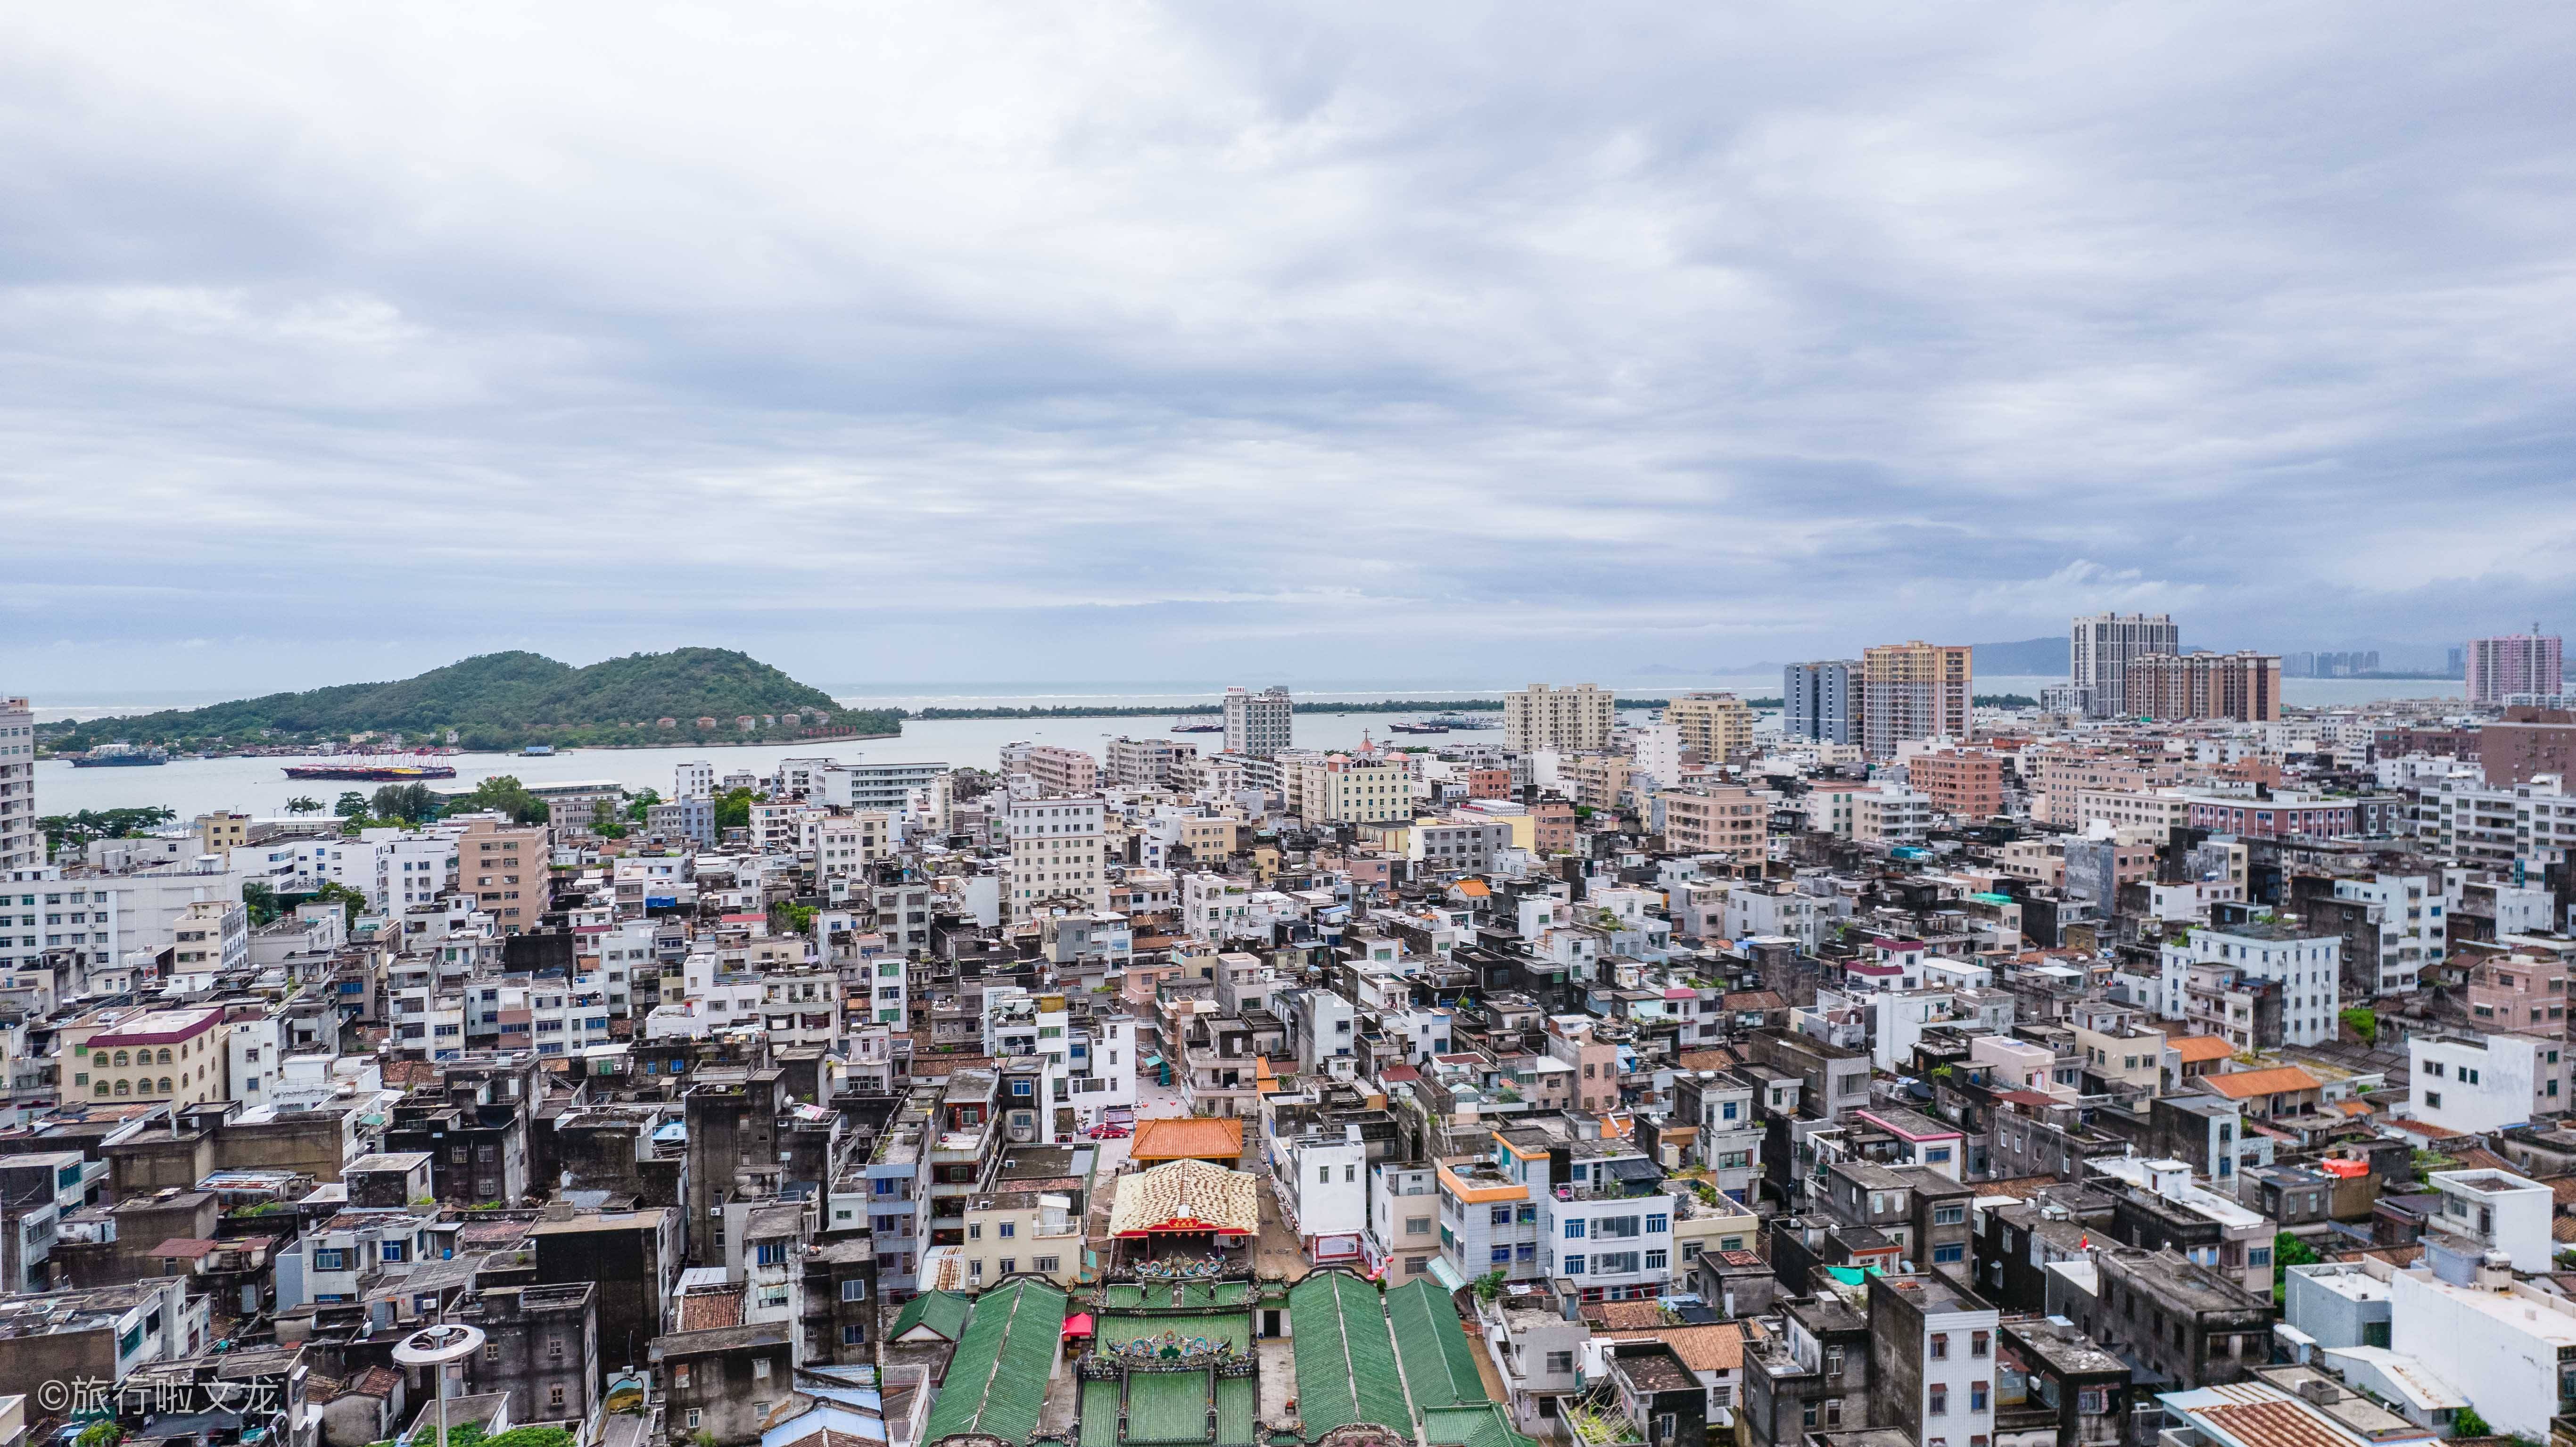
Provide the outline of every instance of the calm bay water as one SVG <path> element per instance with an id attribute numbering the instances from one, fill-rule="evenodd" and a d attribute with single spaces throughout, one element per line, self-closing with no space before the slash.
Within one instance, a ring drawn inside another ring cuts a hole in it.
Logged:
<path id="1" fill-rule="evenodd" d="M 460 784 L 507 773 L 530 783 L 602 779 L 669 792 L 675 764 L 703 757 L 722 773 L 742 768 L 765 775 L 783 757 L 820 756 L 879 762 L 929 761 L 992 768 L 1003 744 L 1022 739 L 1083 749 L 1098 755 L 1106 741 L 1121 734 L 1169 736 L 1211 750 L 1221 746 L 1221 734 L 1167 734 L 1171 717 L 1147 717 L 906 721 L 901 737 L 825 744 L 625 750 L 573 750 L 542 758 L 489 754 L 449 755 Z M 273 816 L 300 793 L 330 803 L 343 789 L 373 790 L 374 784 L 288 781 L 282 758 L 231 758 L 176 762 L 156 767 L 76 769 L 66 761 L 40 761 L 35 770 L 39 813 L 156 805 L 172 808 L 183 819 L 219 808 Z M 1214 701 L 1219 689 L 1087 693 L 1069 687 L 1004 694 L 959 684 L 937 692 L 849 692 L 838 696 L 857 707 L 1102 706 L 1173 708 Z M 2385 698 L 2456 696 L 2456 681 L 2290 680 L 2283 687 L 2291 704 L 2357 704 Z M 1300 747 L 1348 748 L 1368 737 L 1414 744 L 1439 742 L 1437 738 L 1390 735 L 1386 726 L 1409 715 L 1300 713 L 1294 735 Z M 1752 697 L 1777 694 L 1778 675 L 1630 680 L 1617 684 L 1627 696 L 1660 696 L 1695 688 L 1731 688 Z M 1493 698 L 1504 686 L 1356 689 L 1339 692 L 1299 690 L 1301 701 Z M 2057 678 L 1981 677 L 1979 691 L 2032 695 Z M 91 716 L 118 710 L 101 707 L 40 711 L 40 717 Z M 1501 739 L 1495 729 L 1449 735 L 1456 741 Z"/>

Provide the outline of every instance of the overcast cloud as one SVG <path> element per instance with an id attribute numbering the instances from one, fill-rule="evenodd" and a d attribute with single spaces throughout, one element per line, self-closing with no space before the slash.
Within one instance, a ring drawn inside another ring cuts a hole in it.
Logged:
<path id="1" fill-rule="evenodd" d="M 2193 640 L 2283 648 L 2440 642 L 2565 613 L 2576 584 L 2569 378 L 2576 373 L 2576 109 L 2566 102 L 2576 11 L 2383 5 L 1712 7 L 761 6 L 17 6 L 0 33 L 0 689 L 272 688 L 395 675 L 500 647 L 571 659 L 697 643 L 743 647 L 827 687 L 893 680 L 1566 678 L 1841 651 L 1908 635 L 1961 643 L 2059 632 L 2078 609 L 2170 609 Z"/>

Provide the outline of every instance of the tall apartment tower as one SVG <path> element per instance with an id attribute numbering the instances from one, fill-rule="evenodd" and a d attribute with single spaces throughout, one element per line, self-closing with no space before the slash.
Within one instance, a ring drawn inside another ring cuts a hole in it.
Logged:
<path id="1" fill-rule="evenodd" d="M 1860 706 L 1863 750 L 1871 758 L 1894 758 L 1903 743 L 1937 737 L 1966 739 L 1970 728 L 1973 692 L 1972 648 L 1964 645 L 1930 645 L 1917 640 L 1864 649 Z"/>
<path id="2" fill-rule="evenodd" d="M 1588 683 L 1561 688 L 1535 683 L 1524 691 L 1504 694 L 1504 747 L 1511 751 L 1524 753 L 1549 748 L 1565 754 L 1608 750 L 1616 723 L 1615 694 Z"/>
<path id="3" fill-rule="evenodd" d="M 713 763 L 703 760 L 680 762 L 674 766 L 674 801 L 682 801 L 714 798 L 716 778 Z"/>
<path id="4" fill-rule="evenodd" d="M 28 699 L 21 697 L 0 697 L 0 869 L 41 866 L 45 861 L 41 834 L 37 827 L 33 795 L 34 775 L 33 713 Z"/>
<path id="5" fill-rule="evenodd" d="M 2249 722 L 2271 722 L 2280 719 L 2282 660 L 2277 656 L 2242 651 L 2225 655 L 2199 651 L 2184 655 L 2143 655 L 2131 661 L 2126 672 L 2126 713 L 2155 720 L 2226 719 Z"/>
<path id="6" fill-rule="evenodd" d="M 2536 622 L 2531 633 L 2468 640 L 2463 651 L 2468 698 L 2476 704 L 2502 704 L 2512 694 L 2558 695 L 2562 692 L 2562 639 L 2557 635 L 2542 635 Z"/>
<path id="7" fill-rule="evenodd" d="M 1664 721 L 1677 726 L 1680 747 L 1694 753 L 1705 763 L 1721 764 L 1752 747 L 1753 717 L 1750 708 L 1733 692 L 1693 692 L 1672 699 L 1664 710 Z"/>
<path id="8" fill-rule="evenodd" d="M 1783 675 L 1783 733 L 1788 738 L 1847 745 L 1860 743 L 1859 688 L 1863 665 L 1857 660 L 1824 660 L 1785 665 Z"/>
<path id="9" fill-rule="evenodd" d="M 2096 717 L 2118 717 L 2128 712 L 2124 683 L 2130 661 L 2142 655 L 2179 655 L 2178 629 L 2168 615 L 2102 613 L 2073 617 L 2070 638 L 2070 682 L 2079 689 L 2090 689 L 2090 712 Z"/>
<path id="10" fill-rule="evenodd" d="M 1222 702 L 1227 753 L 1266 759 L 1292 746 L 1293 701 L 1287 688 L 1275 686 L 1255 694 L 1241 687 L 1229 687 Z"/>

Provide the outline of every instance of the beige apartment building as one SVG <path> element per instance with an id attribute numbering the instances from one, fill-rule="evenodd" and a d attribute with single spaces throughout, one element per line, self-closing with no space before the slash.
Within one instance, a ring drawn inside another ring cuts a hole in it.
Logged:
<path id="1" fill-rule="evenodd" d="M 1664 720 L 1677 726 L 1682 747 L 1704 763 L 1719 764 L 1751 751 L 1754 729 L 1753 711 L 1732 692 L 1699 692 L 1672 698 L 1664 711 Z"/>
<path id="2" fill-rule="evenodd" d="M 1963 740 L 1969 735 L 1972 715 L 1973 685 L 1972 649 L 1964 645 L 1932 645 L 1917 641 L 1866 648 L 1862 657 L 1861 702 L 1864 753 L 1873 758 L 1894 758 L 1902 743 L 1938 737 Z"/>
<path id="3" fill-rule="evenodd" d="M 1547 748 L 1566 754 L 1608 750 L 1616 719 L 1614 694 L 1589 683 L 1563 688 L 1534 683 L 1525 691 L 1504 694 L 1504 748 L 1521 754 Z"/>
<path id="4" fill-rule="evenodd" d="M 134 1101 L 185 1106 L 229 1099 L 225 1044 L 230 1030 L 219 1007 L 168 1010 L 105 1010 L 64 1029 L 69 1075 L 63 1094 L 64 1103 Z"/>
<path id="5" fill-rule="evenodd" d="M 1657 796 L 1664 810 L 1664 834 L 1667 847 L 1676 851 L 1729 853 L 1741 858 L 1759 859 L 1766 853 L 1770 803 L 1766 793 L 1743 787 L 1719 787 L 1700 792 L 1662 792 Z"/>
<path id="6" fill-rule="evenodd" d="M 1300 766 L 1299 809 L 1308 823 L 1377 823 L 1411 818 L 1414 804 L 1411 773 L 1403 764 L 1373 757 L 1336 754 Z"/>
<path id="7" fill-rule="evenodd" d="M 2224 655 L 2196 651 L 2186 655 L 2145 655 L 2130 660 L 2126 677 L 2125 705 L 2136 716 L 2160 721 L 2215 719 L 2273 723 L 2281 718 L 2281 661 L 2279 656 L 2242 652 Z"/>
<path id="8" fill-rule="evenodd" d="M 489 821 L 469 821 L 458 841 L 458 888 L 476 898 L 478 910 L 491 916 L 505 936 L 533 930 L 548 901 L 551 851 L 545 826 L 507 826 Z"/>

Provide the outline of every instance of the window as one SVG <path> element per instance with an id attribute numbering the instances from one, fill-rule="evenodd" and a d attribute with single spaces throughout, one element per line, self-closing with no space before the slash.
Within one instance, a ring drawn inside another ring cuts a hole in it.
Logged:
<path id="1" fill-rule="evenodd" d="M 1633 1251 L 1596 1253 L 1592 1259 L 1595 1274 L 1624 1274 L 1637 1272 L 1640 1268 L 1639 1253 Z"/>
<path id="2" fill-rule="evenodd" d="M 840 1300 L 847 1302 L 863 1301 L 867 1299 L 867 1282 L 861 1278 L 855 1278 L 842 1281 L 840 1285 Z"/>
<path id="3" fill-rule="evenodd" d="M 1668 1252 L 1662 1249 L 1652 1249 L 1644 1252 L 1644 1268 L 1650 1271 L 1666 1269 L 1668 1265 Z"/>
<path id="4" fill-rule="evenodd" d="M 1936 1263 L 1944 1264 L 1961 1262 L 1964 1258 L 1964 1245 L 1957 1243 L 1935 1245 L 1931 1259 Z"/>
<path id="5" fill-rule="evenodd" d="M 1594 1225 L 1594 1236 L 1604 1239 L 1628 1239 L 1640 1235 L 1640 1218 L 1636 1216 L 1611 1216 L 1597 1219 Z"/>
<path id="6" fill-rule="evenodd" d="M 1989 1383 L 1982 1381 L 1977 1381 L 1970 1384 L 1970 1412 L 1982 1413 L 1988 1410 Z"/>
<path id="7" fill-rule="evenodd" d="M 1948 1394 L 1946 1384 L 1931 1384 L 1928 1390 L 1928 1398 L 1927 1415 L 1934 1416 L 1946 1415 Z"/>
<path id="8" fill-rule="evenodd" d="M 865 1343 L 865 1327 L 854 1323 L 846 1325 L 842 1328 L 842 1342 L 846 1345 L 856 1345 Z"/>
<path id="9" fill-rule="evenodd" d="M 1490 1248 L 1488 1261 L 1492 1264 L 1508 1264 L 1512 1258 L 1512 1248 L 1506 1244 Z"/>
<path id="10" fill-rule="evenodd" d="M 1584 1239 L 1586 1235 L 1586 1221 L 1581 1218 L 1570 1218 L 1564 1222 L 1564 1238 L 1569 1239 Z"/>
<path id="11" fill-rule="evenodd" d="M 785 1261 L 786 1249 L 784 1243 L 765 1242 L 755 1245 L 755 1262 L 759 1265 L 776 1265 Z"/>
<path id="12" fill-rule="evenodd" d="M 1000 1258 L 997 1264 L 1000 1273 L 1005 1276 L 1015 1273 L 1017 1269 L 1017 1263 L 1015 1258 Z"/>
<path id="13" fill-rule="evenodd" d="M 1966 1221 L 1967 1207 L 1964 1202 L 1935 1205 L 1932 1222 L 1936 1225 L 1953 1225 L 1962 1224 Z"/>
<path id="14" fill-rule="evenodd" d="M 317 1249 L 314 1254 L 314 1268 L 319 1271 L 337 1271 L 345 1269 L 345 1252 L 337 1249 Z"/>
<path id="15" fill-rule="evenodd" d="M 1545 1356 L 1545 1369 L 1548 1373 L 1557 1375 L 1570 1374 L 1574 1369 L 1574 1353 L 1570 1351 L 1550 1351 Z"/>
<path id="16" fill-rule="evenodd" d="M 403 1243 L 388 1241 L 380 1245 L 380 1257 L 384 1262 L 397 1263 L 405 1259 L 405 1247 Z"/>
<path id="17" fill-rule="evenodd" d="M 1669 1217 L 1664 1214 L 1648 1214 L 1645 1219 L 1645 1230 L 1647 1234 L 1666 1234 L 1669 1230 Z"/>
<path id="18" fill-rule="evenodd" d="M 1037 1273 L 1050 1275 L 1058 1273 L 1061 1269 L 1061 1258 L 1054 1256 L 1033 1257 L 1030 1268 Z"/>
<path id="19" fill-rule="evenodd" d="M 1587 1263 L 1584 1255 L 1570 1254 L 1563 1258 L 1564 1264 L 1564 1273 L 1569 1276 L 1578 1276 L 1585 1273 Z"/>
<path id="20" fill-rule="evenodd" d="M 1972 1332 L 1972 1357 L 1979 1358 L 1989 1357 L 1991 1349 L 1991 1334 L 1983 1330 Z"/>
<path id="21" fill-rule="evenodd" d="M 1947 1333 L 1932 1333 L 1929 1338 L 1928 1357 L 1935 1360 L 1947 1359 L 1949 1350 L 1949 1339 Z"/>
<path id="22" fill-rule="evenodd" d="M 1016 1232 L 1016 1223 L 1007 1221 L 997 1223 L 997 1236 L 1002 1239 L 1014 1239 Z"/>
<path id="23" fill-rule="evenodd" d="M 753 1363 L 753 1376 L 755 1380 L 765 1380 L 770 1377 L 772 1368 L 771 1359 L 765 1357 L 755 1359 Z"/>
<path id="24" fill-rule="evenodd" d="M 1489 1217 L 1490 1224 L 1496 1226 L 1506 1226 L 1511 1224 L 1513 1219 L 1513 1208 L 1509 1206 L 1497 1206 L 1490 1209 Z"/>
<path id="25" fill-rule="evenodd" d="M 1410 1235 L 1429 1235 L 1431 1230 L 1431 1220 L 1426 1217 L 1417 1217 L 1406 1220 L 1406 1233 Z"/>
<path id="26" fill-rule="evenodd" d="M 685 1412 L 685 1426 L 691 1429 L 697 1429 L 701 1424 L 702 1413 L 700 1409 L 692 1408 Z"/>
<path id="27" fill-rule="evenodd" d="M 2427 1107 L 2433 1109 L 2440 1109 L 2442 1104 L 2441 1094 L 2437 1092 L 2426 1092 L 2424 1098 Z"/>

